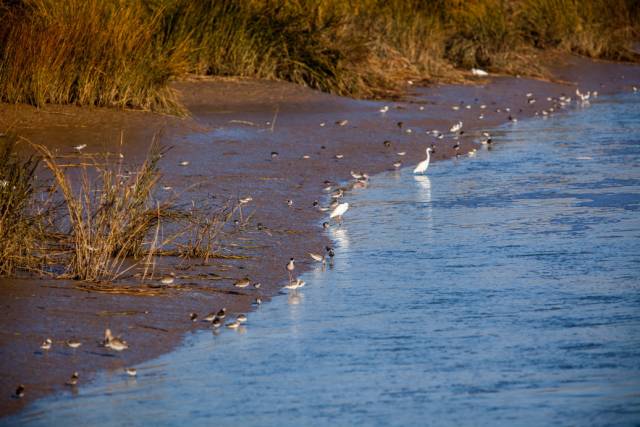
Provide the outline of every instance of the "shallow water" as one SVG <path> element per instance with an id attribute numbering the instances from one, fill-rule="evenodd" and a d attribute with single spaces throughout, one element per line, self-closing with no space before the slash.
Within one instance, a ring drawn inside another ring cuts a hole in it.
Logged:
<path id="1" fill-rule="evenodd" d="M 225 329 L 219 336 L 203 330 L 189 337 L 180 349 L 138 367 L 138 378 L 132 381 L 118 372 L 101 374 L 94 383 L 80 387 L 76 396 L 66 393 L 43 399 L 0 424 L 60 425 L 321 425 L 388 424 L 449 425 L 636 424 L 640 418 L 640 105 L 639 98 L 631 95 L 600 100 L 582 111 L 544 120 L 534 119 L 501 129 L 491 151 L 481 150 L 475 158 L 431 164 L 428 177 L 414 177 L 409 170 L 375 176 L 368 189 L 349 194 L 350 210 L 342 227 L 332 229 L 337 255 L 334 268 L 323 271 L 319 266 L 303 276 L 308 287 L 277 298 L 250 315 L 246 329 L 235 332 Z"/>

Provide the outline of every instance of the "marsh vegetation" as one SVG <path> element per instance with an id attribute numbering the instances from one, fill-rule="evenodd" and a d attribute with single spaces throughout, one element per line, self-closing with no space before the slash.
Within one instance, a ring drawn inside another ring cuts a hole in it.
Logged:
<path id="1" fill-rule="evenodd" d="M 169 83 L 189 75 L 240 76 L 287 80 L 332 93 L 360 97 L 382 97 L 395 95 L 407 78 L 429 81 L 464 81 L 470 67 L 482 67 L 494 72 L 541 76 L 547 75 L 537 57 L 542 51 L 555 50 L 614 60 L 638 60 L 630 45 L 639 32 L 640 5 L 632 0 L 384 0 L 294 0 L 211 0 L 196 2 L 185 0 L 66 0 L 0 0 L 0 99 L 5 102 L 34 104 L 59 103 L 124 107 L 175 113 L 185 113 Z"/>
<path id="2" fill-rule="evenodd" d="M 0 144 L 0 276 L 13 276 L 27 272 L 49 277 L 73 279 L 92 282 L 113 281 L 126 277 L 152 278 L 159 273 L 155 268 L 157 257 L 170 256 L 177 260 L 197 259 L 206 262 L 219 256 L 223 238 L 232 234 L 236 227 L 224 228 L 238 217 L 238 202 L 226 201 L 217 206 L 193 202 L 186 207 L 178 204 L 176 196 L 158 196 L 159 161 L 165 153 L 156 142 L 152 144 L 146 159 L 137 167 L 125 167 L 120 156 L 107 153 L 98 155 L 77 153 L 70 155 L 55 154 L 46 147 L 12 136 L 1 136 Z M 31 150 L 32 155 L 16 154 Z"/>

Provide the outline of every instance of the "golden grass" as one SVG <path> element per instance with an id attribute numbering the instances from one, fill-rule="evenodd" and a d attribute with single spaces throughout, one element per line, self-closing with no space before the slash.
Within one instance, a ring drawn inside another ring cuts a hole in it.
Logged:
<path id="1" fill-rule="evenodd" d="M 53 175 L 56 186 L 62 194 L 67 214 L 64 218 L 68 221 L 69 253 L 66 276 L 75 279 L 94 281 L 116 279 L 131 267 L 125 268 L 125 261 L 130 257 L 139 258 L 148 251 L 153 252 L 155 239 L 151 242 L 144 242 L 149 233 L 160 221 L 162 208 L 152 200 L 151 194 L 159 178 L 157 163 L 161 155 L 159 150 L 155 144 L 146 161 L 135 171 L 125 173 L 120 162 L 114 165 L 107 161 L 84 154 L 77 165 L 62 165 L 44 145 L 34 145 L 38 152 L 42 155 L 44 163 Z M 72 176 L 76 182 L 72 182 Z"/>
<path id="2" fill-rule="evenodd" d="M 0 136 L 0 276 L 13 275 L 17 270 L 36 268 L 38 264 L 37 255 L 40 251 L 40 240 L 42 216 L 46 214 L 46 207 L 36 210 L 34 201 L 35 182 L 35 172 L 39 161 L 33 157 L 22 159 L 15 154 L 16 138 L 13 136 Z"/>
<path id="3" fill-rule="evenodd" d="M 39 104 L 50 103 L 112 106 L 178 113 L 184 113 L 167 83 L 191 74 L 252 77 L 287 80 L 337 94 L 364 97 L 390 96 L 396 93 L 406 78 L 451 82 L 463 80 L 469 67 L 484 67 L 496 72 L 543 75 L 535 54 L 543 49 L 554 49 L 599 58 L 619 60 L 638 60 L 630 46 L 640 33 L 640 3 L 631 0 L 245 0 L 62 0 L 0 1 L 0 101 Z"/>
<path id="4" fill-rule="evenodd" d="M 237 255 L 220 253 L 229 230 L 224 229 L 239 214 L 238 203 L 228 203 L 221 207 L 205 206 L 180 209 L 173 198 L 159 202 L 154 196 L 160 173 L 157 163 L 164 153 L 154 141 L 144 162 L 136 168 L 125 168 L 121 160 L 105 155 L 78 154 L 74 156 L 56 156 L 46 146 L 34 144 L 21 137 L 40 156 L 19 156 L 16 152 L 16 138 L 1 136 L 0 141 L 0 276 L 14 276 L 23 270 L 50 276 L 96 283 L 106 283 L 127 277 L 138 277 L 143 281 L 153 278 L 157 257 L 162 256 L 202 259 L 205 263 L 214 258 L 244 258 Z M 36 179 L 36 169 L 41 176 L 51 175 L 50 179 Z M 38 168 L 40 161 L 46 169 Z"/>

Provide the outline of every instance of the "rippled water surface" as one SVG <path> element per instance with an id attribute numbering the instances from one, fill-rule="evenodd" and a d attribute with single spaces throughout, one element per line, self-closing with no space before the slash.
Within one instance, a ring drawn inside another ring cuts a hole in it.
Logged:
<path id="1" fill-rule="evenodd" d="M 250 315 L 245 331 L 198 332 L 178 350 L 139 367 L 138 379 L 129 381 L 120 373 L 104 374 L 73 397 L 68 393 L 41 400 L 3 423 L 43 425 L 335 425 L 373 424 L 416 425 L 632 425 L 640 422 L 640 99 L 630 95 L 601 100 L 582 111 L 546 120 L 534 119 L 501 130 L 492 151 L 481 150 L 475 158 L 431 164 L 428 177 L 414 178 L 409 170 L 375 176 L 368 189 L 348 195 L 351 208 L 342 227 L 332 229 L 337 255 L 334 268 L 323 272 L 319 266 L 304 276 L 308 287 L 277 298 Z"/>

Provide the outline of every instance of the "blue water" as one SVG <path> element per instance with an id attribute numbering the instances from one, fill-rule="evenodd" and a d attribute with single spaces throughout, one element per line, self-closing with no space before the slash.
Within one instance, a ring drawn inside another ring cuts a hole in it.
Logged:
<path id="1" fill-rule="evenodd" d="M 640 413 L 640 99 L 631 95 L 600 100 L 584 110 L 544 120 L 536 118 L 499 130 L 493 150 L 480 150 L 476 157 L 432 164 L 428 177 L 414 178 L 409 170 L 373 176 L 369 188 L 346 196 L 352 207 L 342 227 L 332 229 L 337 255 L 334 268 L 323 271 L 320 266 L 304 275 L 308 287 L 279 297 L 250 315 L 246 328 L 236 333 L 225 329 L 219 336 L 205 330 L 190 337 L 181 349 L 140 366 L 137 380 L 126 379 L 120 372 L 102 374 L 94 383 L 80 388 L 77 397 L 67 393 L 40 400 L 4 423 L 40 425 L 332 425 L 638 425 Z"/>

